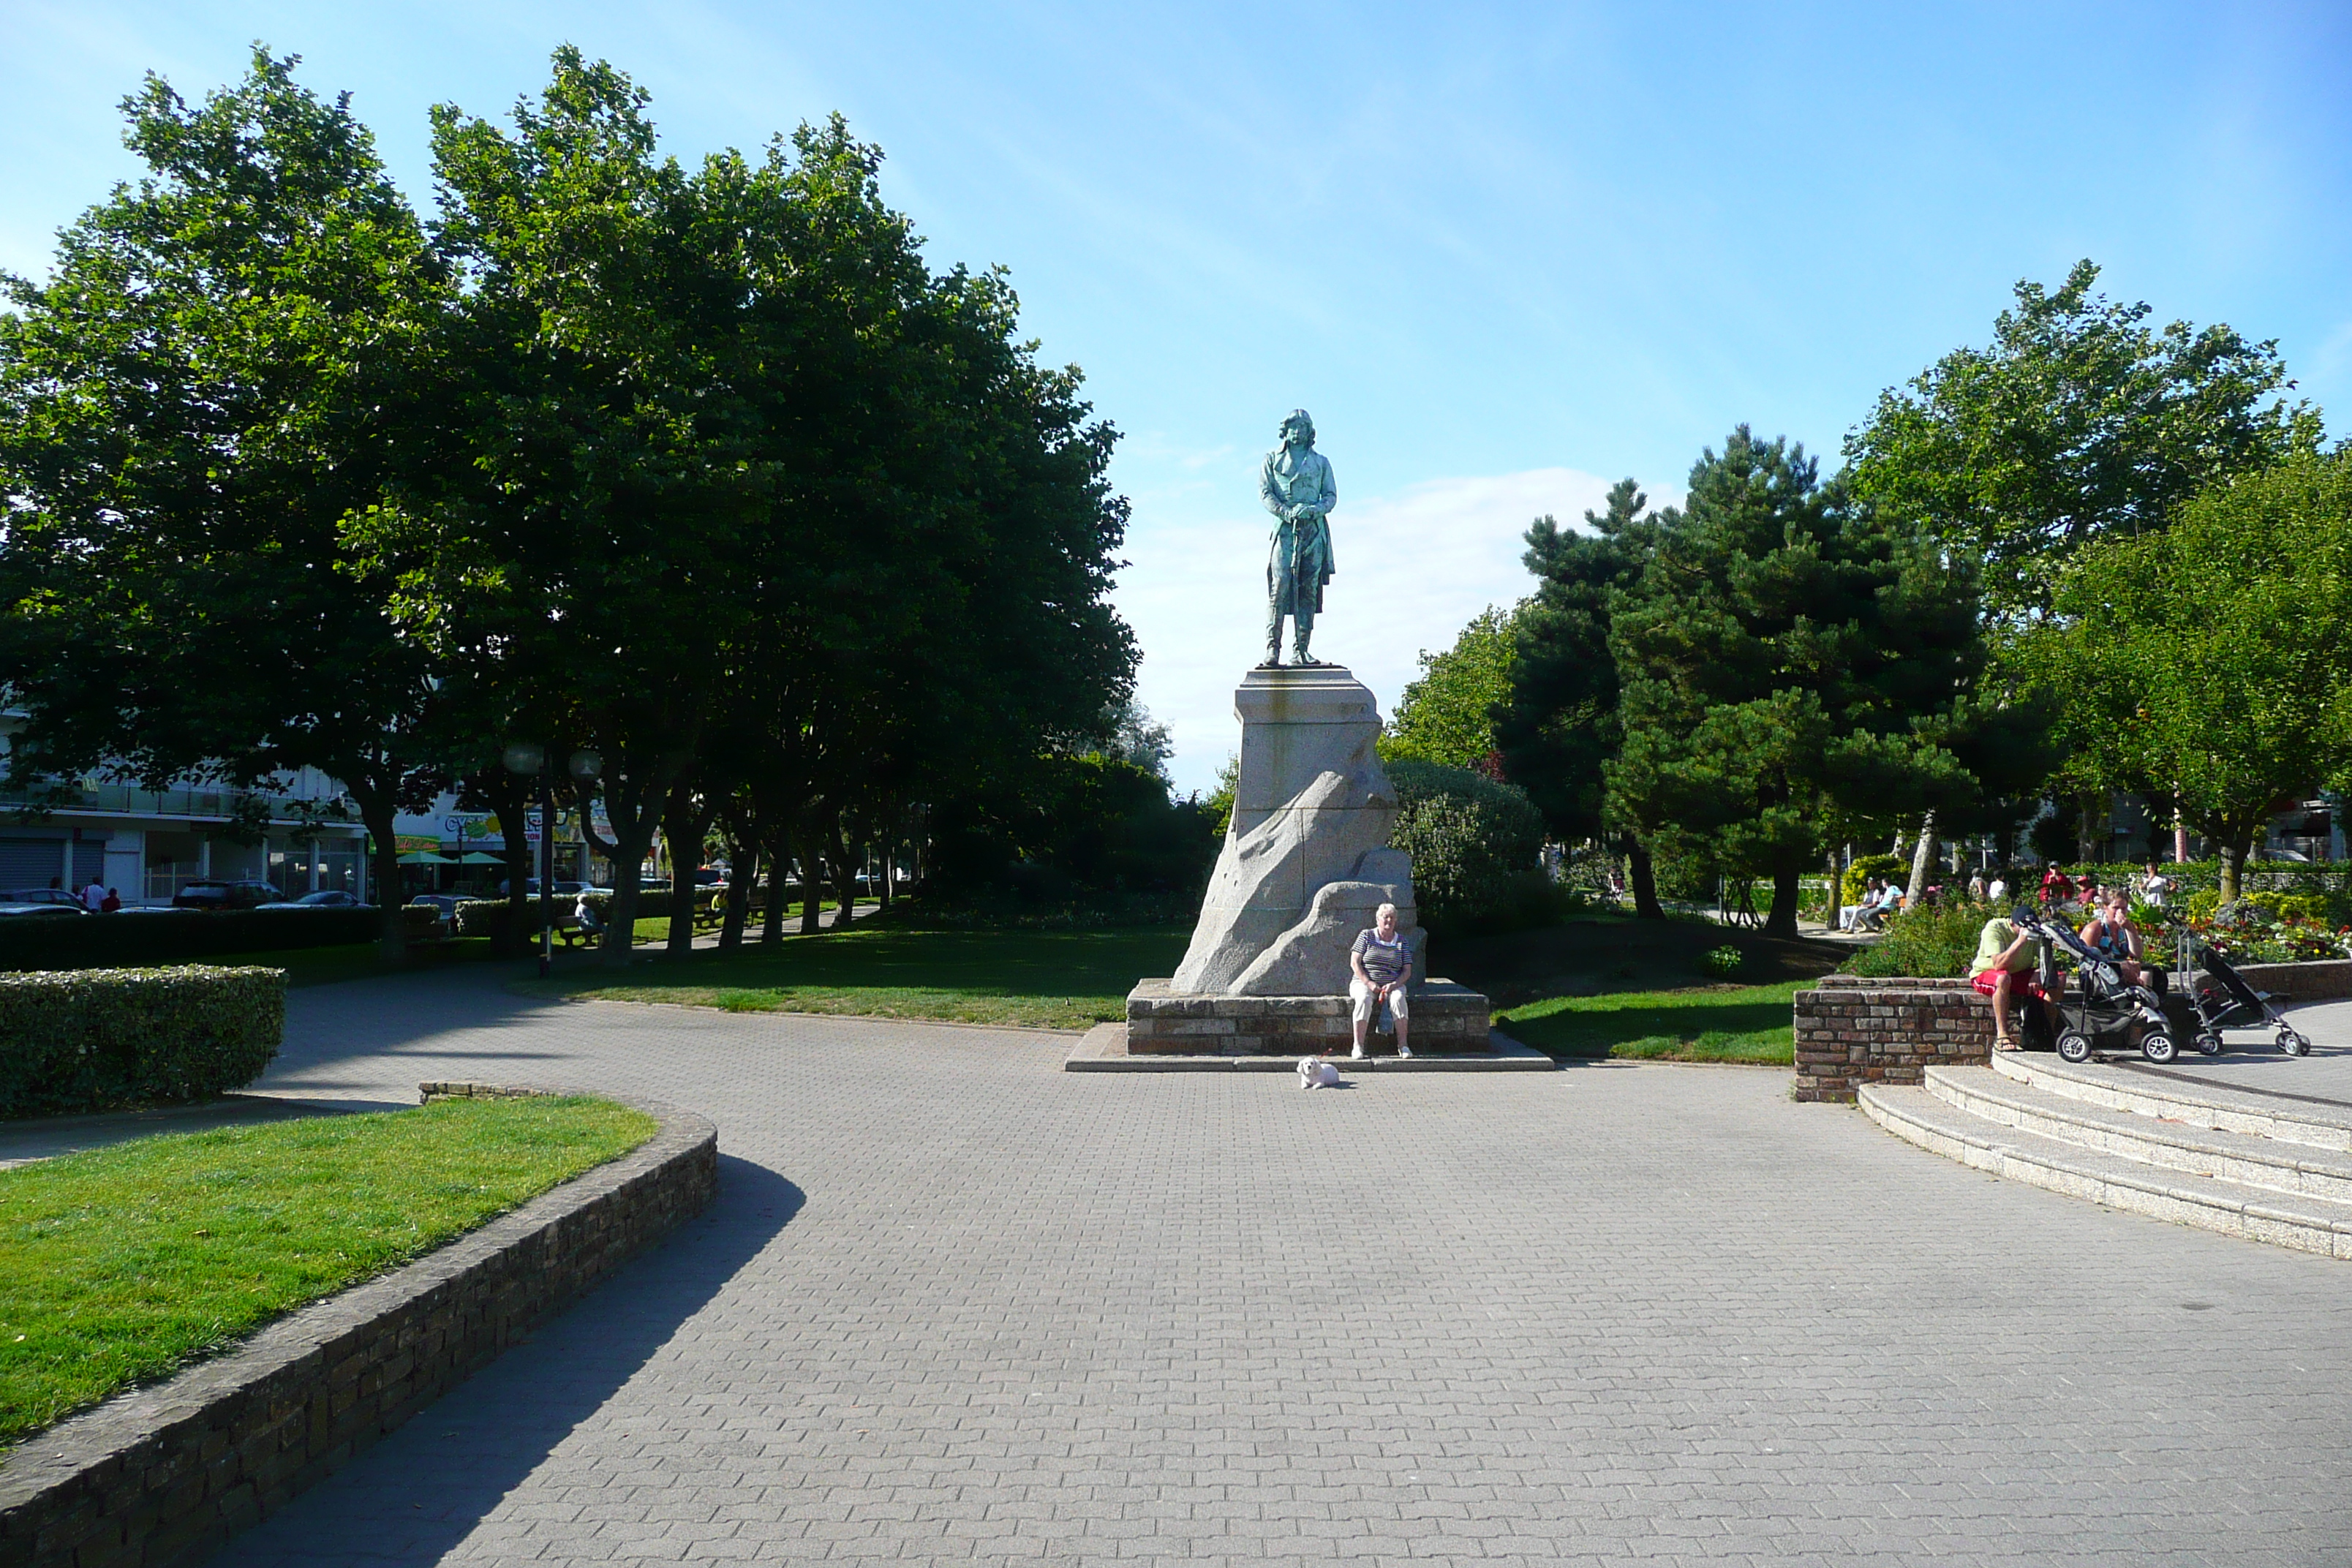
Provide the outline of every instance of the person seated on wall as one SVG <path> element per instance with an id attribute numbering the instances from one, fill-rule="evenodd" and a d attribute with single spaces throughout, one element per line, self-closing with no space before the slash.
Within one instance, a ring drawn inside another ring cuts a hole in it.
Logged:
<path id="1" fill-rule="evenodd" d="M 2127 895 L 2119 889 L 2110 889 L 2093 918 L 2079 932 L 2084 943 L 2114 964 L 2126 984 L 2147 984 L 2162 995 L 2166 987 L 2166 972 L 2146 963 L 2144 938 L 2130 919 Z"/>
<path id="2" fill-rule="evenodd" d="M 2076 896 L 2075 883 L 2053 864 L 2046 868 L 2041 885 L 2041 903 L 2047 909 L 2059 909 L 2072 901 Z"/>
<path id="3" fill-rule="evenodd" d="M 1367 1034 L 1385 1002 L 1392 1018 L 1400 1058 L 1412 1058 L 1408 1041 L 1409 1016 L 1406 987 L 1411 969 L 1411 945 L 1398 929 L 1398 912 L 1394 903 L 1382 903 L 1376 911 L 1376 926 L 1361 932 L 1351 949 L 1349 994 L 1352 1004 L 1353 1058 L 1364 1058 Z"/>
<path id="4" fill-rule="evenodd" d="M 1990 999 L 1996 1031 L 1994 1050 L 2015 1051 L 2021 1047 L 2012 1029 L 2012 1016 L 2021 995 L 2041 1005 L 2043 1023 L 2055 1025 L 2051 1001 L 2035 976 L 2040 956 L 2035 938 L 2021 932 L 2009 916 L 1998 915 L 1984 923 L 1969 974 L 1976 992 Z"/>

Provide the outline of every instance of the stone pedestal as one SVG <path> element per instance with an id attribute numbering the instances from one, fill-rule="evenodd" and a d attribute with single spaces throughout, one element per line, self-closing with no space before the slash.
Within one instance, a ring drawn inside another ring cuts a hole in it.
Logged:
<path id="1" fill-rule="evenodd" d="M 1295 1057 L 1350 1047 L 1349 950 L 1382 903 L 1392 903 L 1415 955 L 1409 1034 L 1417 1055 L 1472 1057 L 1489 1055 L 1487 998 L 1448 981 L 1426 979 L 1425 936 L 1417 927 L 1410 857 L 1388 847 L 1397 800 L 1373 746 L 1382 727 L 1373 694 L 1342 668 L 1253 669 L 1234 694 L 1243 733 L 1234 816 L 1187 952 L 1174 977 L 1141 982 L 1129 1000 L 1124 1046 L 1130 1056 Z M 1381 1052 L 1393 1053 L 1393 1037 L 1376 1036 Z"/>
<path id="2" fill-rule="evenodd" d="M 1345 994 L 1190 996 L 1171 991 L 1168 981 L 1146 979 L 1128 996 L 1126 1048 L 1129 1055 L 1272 1056 L 1291 1058 L 1332 1050 L 1345 1055 L 1352 1047 L 1351 1006 Z M 1446 979 L 1433 979 L 1411 987 L 1408 1038 L 1417 1057 L 1488 1054 L 1490 999 Z M 1370 1033 L 1366 1049 L 1375 1055 L 1392 1055 L 1396 1049 L 1392 1034 Z"/>
<path id="3" fill-rule="evenodd" d="M 1386 847 L 1395 815 L 1395 795 L 1373 747 L 1382 726 L 1373 694 L 1343 668 L 1285 668 L 1251 670 L 1234 694 L 1243 736 L 1234 815 L 1189 950 L 1171 982 L 1173 991 L 1199 994 L 1316 994 L 1345 990 L 1346 949 L 1381 901 L 1398 904 L 1400 927 L 1421 951 L 1408 858 Z"/>

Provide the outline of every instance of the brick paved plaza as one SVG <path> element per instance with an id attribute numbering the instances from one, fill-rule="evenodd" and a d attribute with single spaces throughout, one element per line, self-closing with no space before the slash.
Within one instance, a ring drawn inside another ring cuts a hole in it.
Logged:
<path id="1" fill-rule="evenodd" d="M 263 1087 L 286 1095 L 408 1104 L 421 1078 L 603 1085 L 691 1106 L 719 1124 L 724 1190 L 711 1213 L 225 1555 L 226 1563 L 981 1561 L 2342 1563 L 2352 1555 L 2352 1277 L 2345 1265 L 2127 1215 L 1985 1176 L 1895 1141 L 1849 1108 L 1790 1103 L 1785 1071 L 1618 1065 L 1526 1076 L 1389 1076 L 1313 1095 L 1277 1075 L 1065 1075 L 1066 1037 L 845 1021 L 514 1000 L 488 974 L 449 973 L 295 993 L 287 1050 Z"/>

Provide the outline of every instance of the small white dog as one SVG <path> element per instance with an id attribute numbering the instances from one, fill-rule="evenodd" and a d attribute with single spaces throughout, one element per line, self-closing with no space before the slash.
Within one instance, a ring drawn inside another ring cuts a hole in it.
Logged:
<path id="1" fill-rule="evenodd" d="M 1297 1066 L 1302 1089 L 1308 1089 L 1339 1086 L 1342 1080 L 1339 1070 L 1334 1063 L 1328 1059 L 1327 1054 L 1324 1058 L 1307 1057 L 1301 1058 Z"/>

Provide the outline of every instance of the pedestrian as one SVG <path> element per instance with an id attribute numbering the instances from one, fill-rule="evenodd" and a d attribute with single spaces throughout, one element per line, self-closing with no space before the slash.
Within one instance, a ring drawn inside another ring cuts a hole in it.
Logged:
<path id="1" fill-rule="evenodd" d="M 122 902 L 117 890 L 111 888 L 108 888 L 100 906 L 100 912 L 108 913 L 118 912 L 122 909 Z"/>
<path id="2" fill-rule="evenodd" d="M 1969 896 L 1972 901 L 1984 901 L 1987 890 L 1985 880 L 1980 871 L 1971 876 L 1968 888 Z"/>
<path id="3" fill-rule="evenodd" d="M 81 891 L 80 900 L 86 910 L 91 912 L 100 912 L 109 891 L 95 876 L 89 884 Z"/>
<path id="4" fill-rule="evenodd" d="M 2174 885 L 2172 880 L 2163 875 L 2157 861 L 2152 858 L 2147 864 L 2146 874 L 2142 881 L 2140 890 L 2142 901 L 2153 909 L 2164 910 Z"/>

